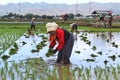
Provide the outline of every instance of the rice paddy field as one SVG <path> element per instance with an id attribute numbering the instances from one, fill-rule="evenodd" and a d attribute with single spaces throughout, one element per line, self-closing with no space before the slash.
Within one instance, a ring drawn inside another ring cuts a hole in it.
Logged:
<path id="1" fill-rule="evenodd" d="M 47 37 L 45 25 L 47 23 L 37 23 L 36 26 L 36 30 L 31 32 L 33 32 L 33 34 L 28 36 L 27 31 L 30 27 L 30 23 L 15 23 L 17 22 L 10 23 L 6 22 L 8 23 L 0 23 L 0 79 L 3 80 L 119 80 L 120 78 L 120 29 L 118 28 L 101 28 L 87 27 L 79 26 L 79 30 L 77 34 L 77 38 L 75 35 L 75 41 L 71 57 L 71 64 L 69 65 L 60 64 L 56 64 L 57 53 L 55 54 L 48 55 L 48 47 L 49 43 Z M 68 30 L 69 30 L 69 24 L 59 23 L 58 23 L 60 27 L 64 28 Z M 73 34 L 76 35 L 76 33 Z"/>

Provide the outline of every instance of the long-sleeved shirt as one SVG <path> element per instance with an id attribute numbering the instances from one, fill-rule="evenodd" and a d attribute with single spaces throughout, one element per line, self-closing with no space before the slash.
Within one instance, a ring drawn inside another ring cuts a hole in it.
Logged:
<path id="1" fill-rule="evenodd" d="M 58 45 L 57 48 L 56 46 L 57 50 L 61 50 L 65 43 L 68 38 L 71 34 L 67 31 L 63 29 L 59 28 L 57 28 L 56 32 L 55 30 L 56 38 L 56 39 L 55 39 L 51 42 L 49 47 L 54 47 L 56 43 L 56 40 L 58 41 Z"/>

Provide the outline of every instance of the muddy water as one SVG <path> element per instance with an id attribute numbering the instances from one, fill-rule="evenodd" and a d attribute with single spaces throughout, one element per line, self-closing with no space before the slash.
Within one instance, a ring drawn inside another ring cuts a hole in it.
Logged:
<path id="1" fill-rule="evenodd" d="M 77 36 L 77 40 L 75 40 L 75 41 L 72 53 L 70 60 L 71 60 L 71 64 L 77 66 L 92 67 L 99 66 L 104 67 L 105 65 L 110 66 L 110 65 L 117 66 L 119 63 L 120 65 L 120 33 L 118 32 L 106 32 L 102 33 L 102 32 L 97 33 L 85 32 L 80 32 Z M 46 54 L 48 50 L 49 42 L 45 42 L 46 46 L 39 50 L 39 52 L 36 52 L 32 53 L 31 50 L 36 49 L 36 45 L 42 41 L 42 37 L 41 39 L 40 35 L 43 35 L 43 34 L 39 34 L 39 35 L 32 35 L 27 38 L 25 36 L 21 36 L 16 42 L 17 43 L 19 48 L 17 52 L 17 54 L 11 55 L 10 58 L 7 59 L 7 61 L 16 61 L 25 60 L 31 58 L 41 58 L 47 63 L 51 65 L 54 65 L 56 61 L 57 55 L 59 53 L 54 54 L 53 56 L 47 57 L 44 55 Z M 8 50 L 7 49 L 3 55 L 9 55 L 9 50 L 13 47 L 11 46 Z M 24 45 L 23 46 L 23 41 L 27 43 Z M 48 35 L 44 34 L 47 38 Z M 86 38 L 84 41 L 83 37 Z M 4 60 L 0 59 L 1 62 Z M 1 64 L 2 66 L 2 63 Z"/>

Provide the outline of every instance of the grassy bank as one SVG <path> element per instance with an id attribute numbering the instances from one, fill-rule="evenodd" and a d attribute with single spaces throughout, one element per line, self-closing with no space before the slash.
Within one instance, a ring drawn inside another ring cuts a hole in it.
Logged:
<path id="1" fill-rule="evenodd" d="M 28 23 L 0 23 L 0 29 L 13 29 L 22 30 L 26 30 L 30 28 L 30 24 Z M 78 26 L 78 30 L 81 31 L 81 30 L 84 31 L 96 31 L 94 32 L 98 31 L 96 32 L 100 31 L 101 32 L 102 31 L 107 31 L 114 32 L 118 31 L 116 32 L 120 31 L 120 28 L 113 28 L 115 27 L 111 28 L 98 28 L 87 26 Z M 46 31 L 46 26 L 45 28 L 46 22 L 44 23 L 45 22 L 41 23 L 36 23 L 36 30 L 40 31 L 40 33 L 45 33 Z M 59 22 L 57 22 L 57 23 L 59 26 L 60 27 L 64 28 L 68 30 L 70 30 L 70 26 L 69 25 L 71 24 L 65 23 L 61 22 L 63 23 Z M 118 26 L 120 25 L 118 24 L 113 24 Z"/>

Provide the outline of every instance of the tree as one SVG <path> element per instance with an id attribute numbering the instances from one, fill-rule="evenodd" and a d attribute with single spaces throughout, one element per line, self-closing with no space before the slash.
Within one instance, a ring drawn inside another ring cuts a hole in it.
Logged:
<path id="1" fill-rule="evenodd" d="M 54 16 L 47 16 L 47 19 L 53 19 Z"/>
<path id="2" fill-rule="evenodd" d="M 77 17 L 83 17 L 83 15 L 82 15 L 78 13 L 79 14 L 74 15 Z"/>
<path id="3" fill-rule="evenodd" d="M 65 22 L 66 21 L 68 20 L 68 15 L 66 13 L 63 18 Z"/>
<path id="4" fill-rule="evenodd" d="M 46 19 L 48 17 L 46 15 L 42 15 L 42 19 Z"/>
<path id="5" fill-rule="evenodd" d="M 74 19 L 74 15 L 75 14 L 71 13 L 69 15 L 68 13 L 69 19 Z"/>
<path id="6" fill-rule="evenodd" d="M 32 19 L 34 15 L 31 13 L 29 13 L 24 16 L 28 19 Z"/>

